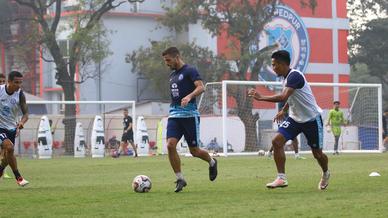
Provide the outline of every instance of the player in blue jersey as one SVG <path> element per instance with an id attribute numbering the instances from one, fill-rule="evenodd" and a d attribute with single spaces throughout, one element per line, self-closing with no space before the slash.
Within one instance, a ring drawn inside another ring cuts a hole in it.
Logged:
<path id="1" fill-rule="evenodd" d="M 248 95 L 259 101 L 278 102 L 287 102 L 283 109 L 289 111 L 289 117 L 280 124 L 277 135 L 273 138 L 272 143 L 274 150 L 274 157 L 278 173 L 277 178 L 272 182 L 265 185 L 269 188 L 287 187 L 288 184 L 285 172 L 285 158 L 284 146 L 287 141 L 295 138 L 298 134 L 302 133 L 306 136 L 308 144 L 311 148 L 313 155 L 322 169 L 322 175 L 318 187 L 321 190 L 326 189 L 329 183 L 330 173 L 328 169 L 328 157 L 322 152 L 323 142 L 323 125 L 321 115 L 322 110 L 317 104 L 310 87 L 304 76 L 300 71 L 290 68 L 290 55 L 285 49 L 272 53 L 272 67 L 276 74 L 285 78 L 283 84 L 283 90 L 280 94 L 276 94 L 271 96 L 264 96 L 256 92 L 256 89 L 249 89 Z M 281 117 L 276 116 L 275 120 L 280 121 Z"/>
<path id="2" fill-rule="evenodd" d="M 209 180 L 214 181 L 217 176 L 217 160 L 211 157 L 208 152 L 199 148 L 199 124 L 200 120 L 196 102 L 196 97 L 200 95 L 204 90 L 204 86 L 201 78 L 196 68 L 192 66 L 185 64 L 181 58 L 179 50 L 175 47 L 170 47 L 163 52 L 162 55 L 165 63 L 172 71 L 170 75 L 170 80 L 171 102 L 167 127 L 167 144 L 169 160 L 172 168 L 177 177 L 175 192 L 180 192 L 187 184 L 183 176 L 181 169 L 181 162 L 178 154 L 176 148 L 178 142 L 183 135 L 188 144 L 190 152 L 194 157 L 197 157 L 209 163 Z"/>
<path id="3" fill-rule="evenodd" d="M 15 176 L 17 184 L 20 186 L 25 186 L 30 183 L 22 177 L 19 172 L 17 166 L 17 162 L 14 153 L 14 147 L 15 139 L 19 134 L 20 130 L 23 129 L 24 125 L 28 119 L 28 109 L 25 96 L 22 91 L 21 87 L 23 80 L 23 76 L 20 72 L 16 71 L 11 71 L 8 76 L 8 85 L 0 85 L 0 145 L 4 156 L 1 161 L 0 166 L 0 178 L 3 176 L 4 170 L 8 164 L 11 168 Z M 20 120 L 18 119 L 21 111 L 22 115 Z"/>

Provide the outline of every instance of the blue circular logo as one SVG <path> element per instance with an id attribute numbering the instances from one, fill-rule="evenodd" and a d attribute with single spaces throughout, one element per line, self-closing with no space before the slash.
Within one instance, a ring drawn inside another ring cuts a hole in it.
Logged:
<path id="1" fill-rule="evenodd" d="M 310 53 L 310 44 L 307 30 L 301 18 L 291 9 L 282 5 L 276 5 L 274 11 L 274 15 L 271 21 L 265 25 L 264 30 L 259 36 L 257 40 L 259 43 L 251 47 L 253 50 L 260 49 L 273 45 L 277 45 L 279 50 L 285 50 L 290 53 L 291 59 L 290 67 L 305 73 L 308 64 Z M 266 66 L 260 73 L 260 80 L 271 81 L 276 80 L 276 76 L 270 66 Z M 266 11 L 270 13 L 273 7 L 266 7 Z"/>

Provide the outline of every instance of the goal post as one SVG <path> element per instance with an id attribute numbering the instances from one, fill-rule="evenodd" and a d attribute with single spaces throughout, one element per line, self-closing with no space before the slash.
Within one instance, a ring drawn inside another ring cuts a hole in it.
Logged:
<path id="1" fill-rule="evenodd" d="M 86 156 L 92 154 L 92 143 L 93 132 L 99 132 L 98 136 L 94 136 L 100 141 L 104 143 L 104 155 L 109 155 L 110 149 L 117 149 L 123 133 L 123 110 L 128 108 L 128 113 L 132 118 L 135 145 L 137 143 L 136 132 L 137 126 L 136 101 L 45 101 L 29 101 L 27 98 L 27 104 L 29 108 L 29 120 L 25 125 L 15 143 L 18 155 L 27 156 L 31 156 L 35 157 L 39 151 L 38 146 L 42 141 L 42 127 L 41 121 L 44 119 L 49 119 L 51 124 L 49 128 L 52 134 L 52 153 L 54 156 L 61 155 L 69 155 L 69 150 L 71 145 L 69 145 L 70 139 L 66 138 L 70 135 L 75 138 L 79 131 L 77 130 L 81 125 L 83 130 L 83 135 L 81 144 L 85 143 L 86 151 Z M 65 115 L 65 111 L 66 105 L 74 105 L 74 116 Z M 102 124 L 102 131 L 97 129 L 93 126 L 95 122 L 95 117 L 100 117 Z M 65 125 L 66 119 L 70 119 L 73 125 Z M 75 146 L 73 151 L 75 156 Z M 48 118 L 43 118 L 45 116 Z"/>
<path id="2" fill-rule="evenodd" d="M 201 133 L 201 138 L 205 145 L 210 139 L 217 138 L 223 155 L 257 154 L 257 150 L 268 150 L 271 145 L 271 141 L 277 130 L 277 125 L 271 121 L 278 111 L 276 103 L 254 101 L 246 96 L 247 90 L 252 87 L 264 95 L 269 95 L 281 92 L 282 88 L 282 82 L 246 81 L 239 81 L 223 80 L 225 81 L 206 84 L 206 91 L 201 97 L 199 104 L 199 109 L 201 113 Z M 342 133 L 339 142 L 339 152 L 383 152 L 382 125 L 382 84 L 331 83 L 309 83 L 319 106 L 323 109 L 322 117 L 324 124 L 324 145 L 323 149 L 327 152 L 333 152 L 334 138 L 330 130 L 326 125 L 328 112 L 333 108 L 333 101 L 338 99 L 341 103 L 340 108 L 343 112 L 347 123 L 341 127 Z M 302 152 L 310 151 L 305 138 L 302 133 L 299 137 L 299 147 Z"/>

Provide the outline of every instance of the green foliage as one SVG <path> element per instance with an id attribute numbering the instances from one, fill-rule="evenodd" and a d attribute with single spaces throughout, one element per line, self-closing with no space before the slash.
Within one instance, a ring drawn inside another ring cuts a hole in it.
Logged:
<path id="1" fill-rule="evenodd" d="M 388 49 L 387 37 L 388 33 L 388 18 L 383 19 L 379 19 L 373 20 L 366 24 L 366 29 L 360 33 L 359 38 L 355 39 L 354 44 L 357 45 L 357 50 L 352 60 L 354 62 L 358 62 L 365 63 L 368 67 L 369 71 L 371 75 L 379 77 L 383 82 L 388 84 L 388 78 L 386 77 L 388 74 L 388 61 L 387 63 L 388 55 L 387 51 Z"/>
<path id="2" fill-rule="evenodd" d="M 19 169 L 25 178 L 31 182 L 27 187 L 19 188 L 13 179 L 4 179 L 0 180 L 1 217 L 62 217 L 202 217 L 299 217 L 386 217 L 388 211 L 387 194 L 388 196 L 387 181 L 388 169 L 386 165 L 388 153 L 381 154 L 364 154 L 342 155 L 338 157 L 329 157 L 329 164 L 332 175 L 330 184 L 327 191 L 318 191 L 317 186 L 321 174 L 316 160 L 310 155 L 306 155 L 307 160 L 296 160 L 289 156 L 287 160 L 287 172 L 289 187 L 278 190 L 267 190 L 264 185 L 276 177 L 276 168 L 273 160 L 269 160 L 255 156 L 219 157 L 219 177 L 213 183 L 208 180 L 208 164 L 196 158 L 182 158 L 183 172 L 189 185 L 179 194 L 173 192 L 175 176 L 168 162 L 167 156 L 133 158 L 129 157 L 96 159 L 86 158 L 81 159 L 56 157 L 49 160 L 40 160 L 25 158 L 18 158 Z M 150 193 L 134 193 L 131 189 L 131 181 L 138 174 L 145 174 L 151 178 L 153 185 Z M 382 177 L 368 177 L 373 170 L 379 172 Z"/>
<path id="3" fill-rule="evenodd" d="M 8 40 L 10 36 L 10 32 L 9 19 L 11 16 L 11 9 L 9 4 L 8 1 L 0 1 L 0 41 L 4 42 L 4 41 Z"/>
<path id="4" fill-rule="evenodd" d="M 177 44 L 168 39 L 157 42 L 151 42 L 151 47 L 142 47 L 128 55 L 127 56 L 126 60 L 131 63 L 133 67 L 132 71 L 150 80 L 153 85 L 155 90 L 157 90 L 160 96 L 164 99 L 168 99 L 170 95 L 168 87 L 169 81 L 170 69 L 165 65 L 161 55 L 164 50 L 171 46 L 175 46 L 180 50 L 183 60 L 187 63 L 196 67 L 199 71 L 202 78 L 205 82 L 219 81 L 221 75 L 229 69 L 229 66 L 225 60 L 221 57 L 216 56 L 211 50 L 199 46 L 194 43 L 186 44 Z"/>
<path id="5" fill-rule="evenodd" d="M 352 67 L 351 78 L 353 82 L 360 82 L 358 83 L 368 82 L 381 83 L 383 87 L 383 105 L 388 105 L 388 61 L 387 63 L 388 55 L 387 51 L 388 49 L 388 44 L 386 38 L 388 34 L 388 17 L 383 19 L 376 19 L 371 21 L 366 24 L 366 29 L 360 32 L 358 37 L 351 44 L 356 48 L 353 52 L 351 58 Z"/>

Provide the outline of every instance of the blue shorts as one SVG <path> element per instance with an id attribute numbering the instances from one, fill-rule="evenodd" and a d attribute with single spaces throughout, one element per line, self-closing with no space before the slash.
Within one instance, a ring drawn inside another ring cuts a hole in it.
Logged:
<path id="1" fill-rule="evenodd" d="M 187 118 L 168 118 L 167 129 L 167 139 L 170 138 L 175 138 L 179 141 L 183 135 L 184 136 L 186 141 L 187 142 L 189 147 L 197 147 L 199 144 L 199 130 L 200 118 L 198 117 L 191 117 Z"/>
<path id="2" fill-rule="evenodd" d="M 299 123 L 295 121 L 291 118 L 289 117 L 284 121 L 280 124 L 278 131 L 281 134 L 285 137 L 287 141 L 295 138 L 298 134 L 302 133 L 306 136 L 308 145 L 312 148 L 316 148 L 321 149 L 323 148 L 323 125 L 321 116 L 319 115 L 313 120 L 303 123 Z"/>
<path id="3" fill-rule="evenodd" d="M 16 130 L 9 130 L 1 128 L 0 129 L 0 145 L 2 144 L 5 139 L 9 139 L 14 145 L 15 143 Z"/>

